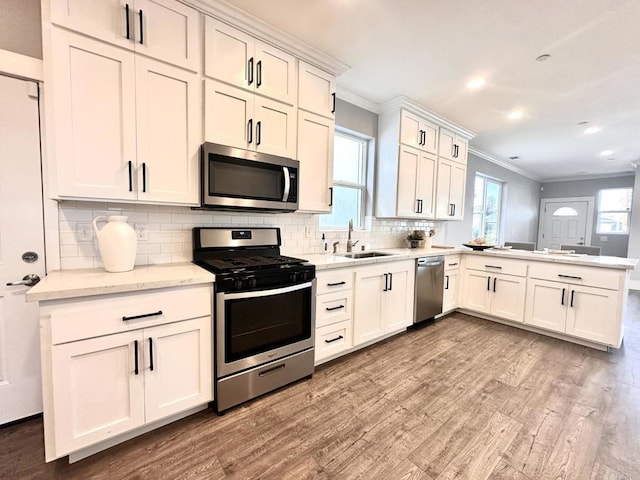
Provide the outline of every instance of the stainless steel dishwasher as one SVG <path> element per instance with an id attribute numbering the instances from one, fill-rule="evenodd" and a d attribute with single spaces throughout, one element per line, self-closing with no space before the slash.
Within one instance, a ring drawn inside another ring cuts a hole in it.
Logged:
<path id="1" fill-rule="evenodd" d="M 443 301 L 444 261 L 444 256 L 434 256 L 430 257 L 417 258 L 416 263 L 415 294 L 415 310 L 414 325 L 442 313 Z"/>

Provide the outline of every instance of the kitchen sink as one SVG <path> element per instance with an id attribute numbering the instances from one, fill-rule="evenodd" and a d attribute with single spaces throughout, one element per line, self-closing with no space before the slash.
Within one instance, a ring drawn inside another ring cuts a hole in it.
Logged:
<path id="1" fill-rule="evenodd" d="M 340 254 L 340 256 L 348 258 L 359 259 L 377 257 L 390 256 L 395 255 L 391 253 L 387 253 L 372 251 L 367 252 L 356 252 L 352 253 Z"/>

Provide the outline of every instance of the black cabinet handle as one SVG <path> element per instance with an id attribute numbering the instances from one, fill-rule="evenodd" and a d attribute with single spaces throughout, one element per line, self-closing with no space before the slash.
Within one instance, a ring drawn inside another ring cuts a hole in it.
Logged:
<path id="1" fill-rule="evenodd" d="M 456 263 L 449 263 L 448 266 L 457 266 L 458 264 L 458 262 L 454 262 Z"/>
<path id="2" fill-rule="evenodd" d="M 494 277 L 493 284 L 493 291 L 495 294 L 496 290 L 497 277 Z"/>
<path id="3" fill-rule="evenodd" d="M 140 36 L 140 44 L 144 44 L 144 40 L 143 23 L 143 12 L 141 9 L 139 12 Z"/>
<path id="4" fill-rule="evenodd" d="M 260 145 L 261 143 L 261 121 L 258 121 L 256 124 L 256 145 Z"/>
<path id="5" fill-rule="evenodd" d="M 151 337 L 149 337 L 149 344 L 150 364 L 150 371 L 152 371 L 154 370 L 153 351 L 153 341 Z"/>
<path id="6" fill-rule="evenodd" d="M 503 269 L 501 268 L 503 267 L 494 265 L 490 265 L 484 264 L 485 268 L 490 268 L 499 269 Z"/>
<path id="7" fill-rule="evenodd" d="M 389 273 L 389 291 L 393 290 L 392 289 L 392 284 L 393 274 L 391 273 Z"/>
<path id="8" fill-rule="evenodd" d="M 565 293 L 566 289 L 564 287 L 562 290 L 561 301 L 561 305 L 565 305 L 564 301 Z"/>
<path id="9" fill-rule="evenodd" d="M 332 108 L 331 113 L 335 113 L 336 107 L 336 94 L 334 93 L 332 93 Z"/>
<path id="10" fill-rule="evenodd" d="M 419 201 L 419 212 L 417 213 L 423 213 L 423 201 L 421 198 Z"/>
<path id="11" fill-rule="evenodd" d="M 452 144 L 451 153 L 451 157 L 454 158 L 455 158 L 455 144 Z"/>
<path id="12" fill-rule="evenodd" d="M 163 314 L 162 310 L 159 310 L 159 311 L 151 313 L 144 314 L 132 316 L 123 316 L 121 320 L 126 321 L 133 320 L 143 318 L 154 316 L 158 316 Z"/>
<path id="13" fill-rule="evenodd" d="M 247 70 L 248 85 L 252 84 L 254 80 L 254 70 L 253 72 L 254 59 L 252 56 L 248 61 L 248 72 Z"/>
<path id="14" fill-rule="evenodd" d="M 332 206 L 333 204 L 333 187 L 331 187 L 329 188 L 330 192 L 330 197 L 329 206 Z"/>
<path id="15" fill-rule="evenodd" d="M 491 281 L 491 277 L 489 277 L 491 276 L 487 277 L 487 291 L 490 291 L 491 290 L 490 285 Z"/>
<path id="16" fill-rule="evenodd" d="M 574 307 L 574 300 L 575 290 L 571 290 L 571 294 L 570 307 Z"/>
<path id="17" fill-rule="evenodd" d="M 449 216 L 453 216 L 454 214 L 454 204 L 450 203 L 452 204 L 449 204 Z"/>
<path id="18" fill-rule="evenodd" d="M 257 62 L 256 67 L 256 86 L 259 87 L 260 87 L 262 83 L 261 74 L 262 70 L 261 66 L 262 66 L 261 60 Z"/>
<path id="19" fill-rule="evenodd" d="M 420 213 L 420 200 L 418 199 L 416 199 L 416 213 Z"/>
<path id="20" fill-rule="evenodd" d="M 125 14 L 126 34 L 126 39 L 129 40 L 130 38 L 130 30 L 129 11 L 129 6 L 128 2 L 125 6 Z"/>
<path id="21" fill-rule="evenodd" d="M 129 184 L 129 191 L 132 192 L 133 190 L 133 185 L 132 170 L 133 166 L 132 165 L 132 161 L 128 161 L 128 166 Z"/>
<path id="22" fill-rule="evenodd" d="M 339 336 L 333 339 L 327 340 L 325 338 L 325 343 L 331 343 L 340 340 L 344 338 L 342 335 L 339 335 Z"/>
<path id="23" fill-rule="evenodd" d="M 386 273 L 384 274 L 385 280 L 385 286 L 383 290 L 384 292 L 388 291 L 388 274 Z"/>
<path id="24" fill-rule="evenodd" d="M 326 307 L 326 311 L 332 311 L 342 309 L 346 307 L 343 305 L 338 305 L 340 306 L 332 307 Z"/>
<path id="25" fill-rule="evenodd" d="M 449 288 L 449 275 L 445 275 L 446 281 L 445 291 L 446 290 L 450 289 Z"/>
<path id="26" fill-rule="evenodd" d="M 331 287 L 335 286 L 344 285 L 347 283 L 344 281 L 340 281 L 342 282 L 331 283 L 327 283 L 327 286 Z"/>
<path id="27" fill-rule="evenodd" d="M 143 189 L 143 193 L 146 193 L 146 162 L 143 162 L 142 165 L 142 175 Z"/>
<path id="28" fill-rule="evenodd" d="M 138 346 L 138 341 L 134 339 L 134 360 L 135 362 L 134 367 L 134 371 L 135 375 L 139 375 L 139 365 Z"/>
<path id="29" fill-rule="evenodd" d="M 561 278 L 566 278 L 571 279 L 582 280 L 582 277 L 578 276 L 574 276 L 568 275 L 558 274 L 557 276 Z"/>
<path id="30" fill-rule="evenodd" d="M 249 119 L 248 123 L 247 124 L 247 143 L 250 144 L 253 142 L 253 119 Z"/>
<path id="31" fill-rule="evenodd" d="M 423 130 L 418 131 L 420 132 L 419 145 L 424 146 L 426 143 L 426 132 Z"/>
<path id="32" fill-rule="evenodd" d="M 454 158 L 458 158 L 459 156 L 459 146 L 456 144 L 454 144 L 454 151 L 453 156 Z"/>

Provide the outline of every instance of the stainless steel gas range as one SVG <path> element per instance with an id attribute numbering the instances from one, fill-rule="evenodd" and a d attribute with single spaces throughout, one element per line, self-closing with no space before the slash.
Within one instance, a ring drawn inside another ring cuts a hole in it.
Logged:
<path id="1" fill-rule="evenodd" d="M 219 413 L 243 402 L 313 374 L 314 367 L 315 291 L 315 267 L 304 260 L 280 255 L 280 228 L 251 228 L 245 229 L 196 227 L 193 231 L 194 263 L 216 274 L 214 303 L 215 387 L 215 409 Z"/>

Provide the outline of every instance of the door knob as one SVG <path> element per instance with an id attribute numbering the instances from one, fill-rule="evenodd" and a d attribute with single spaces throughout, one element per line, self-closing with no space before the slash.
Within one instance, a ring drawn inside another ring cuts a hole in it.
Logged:
<path id="1" fill-rule="evenodd" d="M 28 274 L 24 276 L 22 280 L 13 282 L 9 282 L 5 285 L 10 286 L 17 286 L 21 285 L 28 286 L 33 286 L 37 284 L 40 280 L 40 277 L 36 274 Z"/>

